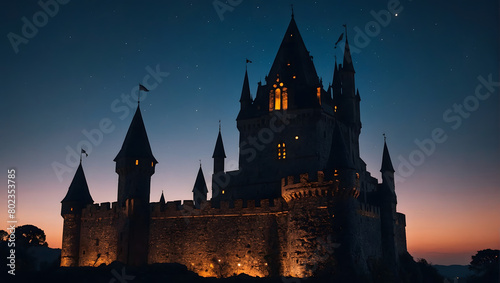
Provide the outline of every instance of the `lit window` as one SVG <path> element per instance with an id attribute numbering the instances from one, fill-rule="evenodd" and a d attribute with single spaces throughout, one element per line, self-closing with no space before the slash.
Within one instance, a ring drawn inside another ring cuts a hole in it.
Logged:
<path id="1" fill-rule="evenodd" d="M 282 104 L 283 104 L 282 108 L 283 110 L 287 110 L 288 106 L 288 99 L 287 92 L 287 88 L 283 88 L 282 99 Z"/>
<path id="2" fill-rule="evenodd" d="M 295 79 L 296 79 L 296 76 L 294 74 L 292 78 Z"/>
<path id="3" fill-rule="evenodd" d="M 284 85 L 282 82 L 278 84 L 273 84 L 273 88 L 275 88 L 270 91 L 269 98 L 269 110 L 270 112 L 276 110 L 286 110 L 288 107 L 288 99 L 287 88 L 282 86 Z M 279 78 L 277 78 L 277 82 L 279 82 Z"/>
<path id="4" fill-rule="evenodd" d="M 317 96 L 319 104 L 321 105 L 321 89 L 319 86 L 317 89 Z"/>
<path id="5" fill-rule="evenodd" d="M 295 140 L 298 140 L 299 138 L 298 134 L 296 137 L 295 135 Z"/>
<path id="6" fill-rule="evenodd" d="M 286 147 L 285 143 L 279 143 L 277 147 L 277 151 L 278 151 L 277 153 L 278 159 L 286 159 Z"/>
<path id="7" fill-rule="evenodd" d="M 338 176 L 338 171 L 336 168 L 334 171 L 334 176 Z"/>
<path id="8" fill-rule="evenodd" d="M 138 165 L 139 164 L 139 160 L 136 160 L 135 165 Z"/>
<path id="9" fill-rule="evenodd" d="M 222 194 L 225 194 L 225 192 L 226 191 L 222 190 Z"/>
<path id="10" fill-rule="evenodd" d="M 73 207 L 72 208 L 71 206 L 70 211 L 73 211 Z"/>
<path id="11" fill-rule="evenodd" d="M 273 111 L 274 109 L 274 90 L 272 90 L 270 91 L 269 102 L 269 111 Z"/>
<path id="12" fill-rule="evenodd" d="M 278 87 L 275 91 L 275 110 L 280 110 L 281 108 L 281 91 Z"/>
<path id="13" fill-rule="evenodd" d="M 334 112 L 337 112 L 337 106 L 334 106 Z"/>
<path id="14" fill-rule="evenodd" d="M 154 167 L 154 163 L 152 161 L 151 163 L 151 167 Z"/>

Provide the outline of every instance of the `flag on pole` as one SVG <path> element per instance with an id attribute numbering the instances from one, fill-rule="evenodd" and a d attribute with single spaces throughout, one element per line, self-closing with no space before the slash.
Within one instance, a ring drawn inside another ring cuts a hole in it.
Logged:
<path id="1" fill-rule="evenodd" d="M 246 59 L 246 63 L 252 63 L 252 61 L 248 59 Z"/>
<path id="2" fill-rule="evenodd" d="M 84 149 L 82 147 L 81 152 L 81 154 L 85 154 L 87 158 L 88 156 L 88 155 Z"/>
<path id="3" fill-rule="evenodd" d="M 335 48 L 336 48 L 338 43 L 343 39 L 344 33 L 342 33 L 339 37 L 335 44 Z"/>
<path id="4" fill-rule="evenodd" d="M 149 91 L 146 87 L 141 84 L 139 84 L 139 89 L 141 92 L 141 90 L 146 92 L 150 92 Z"/>

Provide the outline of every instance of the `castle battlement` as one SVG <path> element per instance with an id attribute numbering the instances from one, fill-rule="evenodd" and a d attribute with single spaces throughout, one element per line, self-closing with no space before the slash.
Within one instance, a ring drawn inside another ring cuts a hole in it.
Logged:
<path id="1" fill-rule="evenodd" d="M 99 203 L 94 204 L 90 204 L 85 207 L 82 211 L 82 217 L 109 217 L 113 216 L 117 215 L 115 214 L 125 209 L 120 209 L 117 202 L 110 203 L 110 202 Z"/>
<path id="2" fill-rule="evenodd" d="M 152 217 L 164 218 L 181 217 L 195 217 L 216 216 L 243 215 L 247 214 L 251 215 L 256 214 L 280 213 L 286 210 L 286 205 L 283 200 L 278 198 L 279 199 L 265 199 L 257 202 L 254 200 L 246 200 L 240 199 L 232 201 L 219 201 L 215 207 L 215 202 L 209 201 L 204 201 L 200 203 L 200 208 L 196 208 L 192 200 L 176 201 L 170 201 L 164 204 L 162 203 L 150 203 Z"/>
<path id="3" fill-rule="evenodd" d="M 281 191 L 282 196 L 287 202 L 291 200 L 309 196 L 331 196 L 341 194 L 345 195 L 346 193 L 356 198 L 359 196 L 358 183 L 356 182 L 354 187 L 350 188 L 340 188 L 340 178 L 332 178 L 326 177 L 323 171 L 318 171 L 314 174 L 307 174 L 309 173 L 300 174 L 298 178 L 295 176 L 289 176 L 285 178 L 282 178 Z"/>

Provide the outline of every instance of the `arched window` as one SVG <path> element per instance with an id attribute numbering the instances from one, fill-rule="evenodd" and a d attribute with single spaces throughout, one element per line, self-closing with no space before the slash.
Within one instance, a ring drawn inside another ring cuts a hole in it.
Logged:
<path id="1" fill-rule="evenodd" d="M 281 90 L 280 88 L 276 88 L 275 93 L 275 110 L 280 110 L 281 108 Z"/>
<path id="2" fill-rule="evenodd" d="M 277 155 L 278 159 L 286 159 L 286 154 L 287 156 L 286 149 L 286 145 L 283 141 L 282 143 L 278 143 L 277 148 Z"/>
<path id="3" fill-rule="evenodd" d="M 287 110 L 288 106 L 288 96 L 287 89 L 278 77 L 275 84 L 273 84 L 273 87 L 270 92 L 269 99 L 269 111 L 280 110 Z"/>

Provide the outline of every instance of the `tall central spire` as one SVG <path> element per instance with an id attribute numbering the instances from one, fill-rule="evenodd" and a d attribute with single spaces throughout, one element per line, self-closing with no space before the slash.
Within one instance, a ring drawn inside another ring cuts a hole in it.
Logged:
<path id="1" fill-rule="evenodd" d="M 298 83 L 304 83 L 307 85 L 315 85 L 319 84 L 319 79 L 309 52 L 306 47 L 299 31 L 295 20 L 293 14 L 286 32 L 276 56 L 268 76 L 272 80 L 276 79 L 277 74 L 284 80 L 294 80 Z"/>

